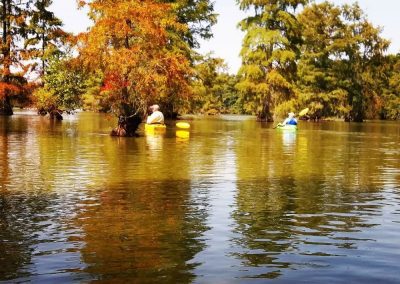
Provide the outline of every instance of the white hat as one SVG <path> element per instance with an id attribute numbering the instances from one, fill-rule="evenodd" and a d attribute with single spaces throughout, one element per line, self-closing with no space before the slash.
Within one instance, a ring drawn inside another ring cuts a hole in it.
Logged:
<path id="1" fill-rule="evenodd" d="M 292 112 L 289 112 L 288 115 L 290 117 L 294 117 L 296 115 Z"/>
<path id="2" fill-rule="evenodd" d="M 151 106 L 150 105 L 150 109 L 154 111 L 156 111 L 160 109 L 159 105 L 155 104 Z"/>

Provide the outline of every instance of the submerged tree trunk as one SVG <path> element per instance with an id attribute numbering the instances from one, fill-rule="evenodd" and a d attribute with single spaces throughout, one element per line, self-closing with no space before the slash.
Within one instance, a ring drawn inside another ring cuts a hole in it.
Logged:
<path id="1" fill-rule="evenodd" d="M 7 96 L 3 97 L 5 98 L 0 99 L 0 115 L 6 115 L 8 116 L 13 115 L 13 112 L 9 97 Z"/>
<path id="2" fill-rule="evenodd" d="M 364 112 L 362 99 L 360 96 L 359 101 L 356 105 L 353 106 L 353 113 L 352 117 L 354 122 L 363 122 L 364 120 Z"/>
<path id="3" fill-rule="evenodd" d="M 60 121 L 63 120 L 62 114 L 63 112 L 55 107 L 56 106 L 51 106 L 53 107 L 45 108 L 39 108 L 37 111 L 38 115 L 44 116 L 48 114 L 49 114 L 50 121 L 51 120 L 56 120 Z"/>
<path id="4" fill-rule="evenodd" d="M 170 103 L 163 103 L 162 106 L 163 113 L 165 118 L 172 119 L 177 119 L 177 118 L 179 115 L 180 114 L 176 111 L 175 110 L 174 106 L 172 102 L 168 102 Z"/>
<path id="5" fill-rule="evenodd" d="M 141 123 L 142 119 L 138 114 L 134 114 L 136 115 L 128 116 L 129 117 L 124 116 L 120 116 L 118 120 L 118 126 L 111 131 L 111 136 L 127 137 L 131 137 L 135 136 L 136 131 Z"/>
<path id="6" fill-rule="evenodd" d="M 260 121 L 273 122 L 274 120 L 270 110 L 269 103 L 270 102 L 266 102 L 265 104 L 264 102 L 263 110 L 257 114 L 257 121 Z"/>
<path id="7" fill-rule="evenodd" d="M 50 119 L 53 120 L 54 120 L 54 119 L 59 121 L 63 120 L 62 114 L 61 111 L 57 110 L 53 110 L 49 112 Z"/>
<path id="8" fill-rule="evenodd" d="M 264 122 L 272 122 L 275 120 L 273 119 L 271 114 L 260 112 L 257 116 L 257 121 Z"/>

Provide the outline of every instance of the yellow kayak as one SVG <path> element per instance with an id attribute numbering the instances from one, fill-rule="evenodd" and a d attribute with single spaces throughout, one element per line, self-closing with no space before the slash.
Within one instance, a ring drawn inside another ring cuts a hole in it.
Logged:
<path id="1" fill-rule="evenodd" d="M 176 125 L 177 128 L 185 129 L 189 129 L 190 128 L 190 124 L 186 122 L 177 122 Z"/>
<path id="2" fill-rule="evenodd" d="M 166 125 L 164 124 L 145 124 L 145 131 L 161 131 L 166 130 Z"/>

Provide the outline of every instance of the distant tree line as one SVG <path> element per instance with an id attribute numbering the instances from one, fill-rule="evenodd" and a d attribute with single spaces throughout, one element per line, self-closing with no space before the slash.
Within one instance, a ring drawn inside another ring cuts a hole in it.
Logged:
<path id="1" fill-rule="evenodd" d="M 246 33 L 241 52 L 243 63 L 238 75 L 239 81 L 237 88 L 246 110 L 257 115 L 258 119 L 272 121 L 274 115 L 282 115 L 287 112 L 310 107 L 309 117 L 315 119 L 330 117 L 340 117 L 348 121 L 360 122 L 366 119 L 400 119 L 399 82 L 398 84 L 400 55 L 385 55 L 390 43 L 380 36 L 381 30 L 372 25 L 357 4 L 337 6 L 329 2 L 318 4 L 310 4 L 308 0 L 288 0 L 268 1 L 240 0 L 239 4 L 241 9 L 255 12 L 241 22 L 241 28 Z"/>
<path id="2" fill-rule="evenodd" d="M 52 0 L 1 0 L 0 107 L 0 114 L 12 115 L 14 106 L 36 108 L 41 115 L 49 114 L 51 118 L 62 119 L 62 113 L 79 109 L 111 112 L 119 118 L 119 127 L 125 128 L 125 135 L 133 135 L 151 103 L 159 103 L 168 118 L 187 113 L 221 114 L 227 113 L 256 115 L 258 120 L 271 121 L 289 112 L 309 108 L 307 119 L 341 118 L 347 121 L 361 122 L 366 119 L 400 119 L 400 55 L 386 54 L 390 43 L 381 36 L 381 30 L 370 23 L 358 4 L 337 6 L 329 2 L 316 4 L 308 0 L 237 0 L 238 6 L 249 15 L 238 24 L 245 33 L 241 53 L 242 65 L 237 74 L 230 74 L 224 61 L 209 54 L 201 55 L 196 51 L 200 39 L 212 38 L 211 27 L 218 21 L 211 0 L 78 0 L 78 5 L 87 7 L 93 24 L 86 32 L 76 35 L 67 34 L 62 28 L 62 23 L 50 10 Z"/>

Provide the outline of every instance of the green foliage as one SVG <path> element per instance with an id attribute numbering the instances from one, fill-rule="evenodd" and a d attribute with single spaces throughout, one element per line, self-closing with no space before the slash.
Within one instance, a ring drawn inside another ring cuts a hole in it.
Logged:
<path id="1" fill-rule="evenodd" d="M 54 13 L 48 10 L 53 1 L 51 0 L 36 0 L 32 8 L 29 13 L 30 15 L 28 22 L 28 36 L 25 40 L 25 53 L 28 58 L 37 58 L 41 60 L 40 73 L 44 74 L 46 66 L 46 61 L 57 53 L 59 53 L 63 46 L 68 34 L 62 30 L 62 22 L 59 18 L 55 17 Z"/>
<path id="2" fill-rule="evenodd" d="M 197 55 L 193 48 L 200 48 L 199 39 L 208 39 L 212 37 L 211 27 L 217 22 L 217 14 L 214 13 L 214 3 L 209 0 L 162 0 L 161 2 L 171 4 L 178 23 L 186 27 L 183 29 L 168 29 L 169 35 L 169 48 L 176 53 L 183 53 L 190 63 L 193 64 L 196 59 Z M 164 116 L 174 118 L 180 113 L 186 113 L 193 110 L 190 109 L 193 104 L 193 100 L 189 101 L 183 97 L 176 94 L 179 92 L 178 88 L 174 89 L 170 89 L 170 95 L 166 95 L 160 96 L 157 100 L 158 103 L 162 105 Z M 193 91 L 198 92 L 197 85 Z"/>
<path id="3" fill-rule="evenodd" d="M 389 60 L 383 55 L 390 43 L 381 37 L 381 30 L 372 25 L 357 4 L 337 6 L 329 2 L 307 5 L 309 1 L 273 1 L 239 0 L 238 4 L 242 10 L 254 11 L 253 15 L 246 18 L 240 23 L 240 27 L 246 32 L 241 52 L 242 66 L 239 72 L 240 81 L 236 86 L 240 94 L 240 98 L 246 112 L 257 115 L 259 119 L 272 120 L 273 115 L 282 116 L 289 112 L 309 107 L 308 116 L 312 118 L 333 117 L 341 117 L 348 121 L 362 121 L 366 118 L 370 119 L 377 118 L 397 119 L 399 115 L 399 80 L 395 65 L 397 61 L 393 57 Z M 294 11 L 301 5 L 305 7 L 297 16 Z"/>
<path id="4" fill-rule="evenodd" d="M 245 110 L 251 113 L 256 114 L 259 120 L 273 121 L 273 114 L 274 108 L 294 98 L 295 94 L 294 87 L 296 72 L 296 61 L 299 56 L 299 45 L 301 42 L 301 30 L 298 21 L 294 12 L 298 6 L 304 5 L 309 1 L 303 0 L 282 0 L 278 1 L 272 0 L 257 1 L 253 0 L 240 0 L 238 2 L 241 9 L 246 10 L 254 9 L 254 15 L 250 16 L 243 20 L 240 24 L 241 29 L 246 33 L 244 38 L 241 52 L 242 62 L 242 66 L 239 72 L 241 82 L 236 85 L 241 97 Z"/>
<path id="5" fill-rule="evenodd" d="M 53 109 L 56 109 L 57 103 L 57 97 L 54 91 L 48 88 L 39 88 L 34 92 L 35 104 L 40 113 L 44 114 Z"/>
<path id="6" fill-rule="evenodd" d="M 103 94 L 101 92 L 101 87 L 104 80 L 102 73 L 99 71 L 93 73 L 89 73 L 85 76 L 87 77 L 86 82 L 86 87 L 85 91 L 82 95 L 82 99 L 83 109 L 86 110 L 105 112 L 107 112 L 110 110 L 110 106 Z"/>
<path id="7" fill-rule="evenodd" d="M 183 39 L 193 48 L 194 47 L 198 48 L 199 46 L 198 38 L 208 39 L 212 37 L 212 33 L 211 28 L 217 21 L 217 16 L 214 12 L 214 3 L 209 0 L 164 0 L 165 3 L 173 3 L 177 16 L 179 22 L 188 26 L 189 28 L 182 35 Z"/>
<path id="8" fill-rule="evenodd" d="M 41 73 L 43 72 L 47 55 L 57 52 L 60 48 L 57 44 L 66 34 L 60 29 L 61 25 L 61 21 L 54 16 L 47 8 L 51 5 L 52 0 L 28 0 L 24 1 L 6 0 L 1 0 L 0 7 L 2 33 L 0 51 L 0 63 L 1 81 L 7 84 L 14 84 L 12 79 L 18 76 L 27 76 L 28 72 L 34 71 L 36 65 L 37 67 L 36 58 L 42 60 Z M 25 83 L 24 87 L 19 84 L 13 86 L 24 91 L 18 92 L 22 94 L 11 100 L 9 97 L 13 94 L 10 91 L 4 94 L 4 102 L 3 106 L 9 109 L 8 114 L 12 114 L 10 102 L 15 102 L 19 105 L 25 105 L 30 103 L 30 91 L 32 91 L 32 84 Z M 17 69 L 20 74 L 12 74 L 12 69 Z"/>
<path id="9" fill-rule="evenodd" d="M 44 113 L 48 112 L 51 113 L 56 110 L 60 112 L 70 112 L 82 106 L 81 96 L 87 88 L 86 77 L 80 68 L 72 58 L 68 57 L 54 57 L 49 61 L 49 65 L 46 73 L 43 78 L 44 86 L 36 91 L 34 95 L 39 112 Z"/>
<path id="10" fill-rule="evenodd" d="M 293 99 L 287 101 L 285 101 L 276 107 L 274 111 L 274 115 L 281 118 L 286 117 L 289 112 L 293 112 L 299 109 L 297 100 Z"/>
<path id="11" fill-rule="evenodd" d="M 209 54 L 200 58 L 195 66 L 196 76 L 193 84 L 194 99 L 191 106 L 193 111 L 210 114 L 228 113 L 240 113 L 240 108 L 238 104 L 238 96 L 235 87 L 237 80 L 235 76 L 228 74 L 226 65 L 222 59 L 218 58 L 214 58 Z"/>
<path id="12" fill-rule="evenodd" d="M 385 62 L 383 70 L 384 75 L 382 76 L 386 79 L 382 80 L 381 87 L 382 92 L 381 99 L 378 103 L 381 108 L 380 111 L 380 118 L 385 119 L 389 119 L 393 120 L 400 119 L 400 54 L 395 55 L 397 56 L 391 55 L 387 56 Z"/>
<path id="13" fill-rule="evenodd" d="M 303 35 L 302 55 L 298 64 L 299 80 L 297 84 L 301 90 L 303 101 L 311 107 L 311 115 L 316 117 L 331 116 L 342 116 L 347 120 L 362 121 L 368 113 L 372 119 L 377 111 L 373 109 L 379 92 L 376 82 L 381 81 L 379 69 L 382 61 L 383 53 L 388 48 L 388 42 L 380 37 L 380 30 L 370 24 L 357 4 L 338 7 L 328 2 L 314 4 L 304 9 L 299 16 L 299 20 L 302 25 Z"/>

